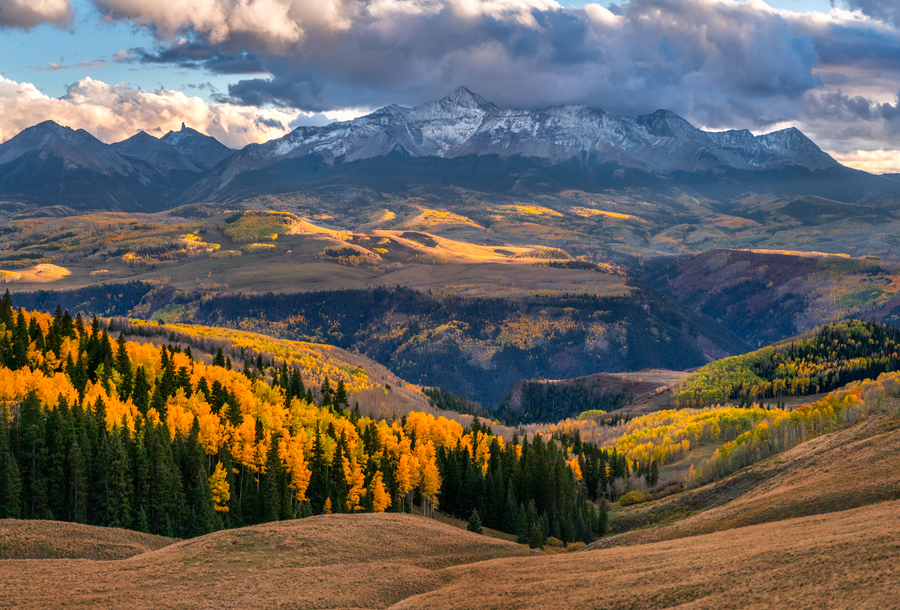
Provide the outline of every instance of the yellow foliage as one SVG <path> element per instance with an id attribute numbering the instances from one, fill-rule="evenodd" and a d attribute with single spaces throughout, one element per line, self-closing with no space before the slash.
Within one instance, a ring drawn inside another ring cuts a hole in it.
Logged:
<path id="1" fill-rule="evenodd" d="M 307 441 L 305 430 L 300 430 L 298 434 L 292 436 L 286 432 L 282 436 L 279 448 L 280 456 L 288 471 L 291 475 L 291 481 L 290 486 L 299 502 L 303 502 L 306 498 L 306 493 L 310 481 L 311 475 L 305 456 Z"/>
<path id="2" fill-rule="evenodd" d="M 370 484 L 370 492 L 372 496 L 374 512 L 383 512 L 392 505 L 391 496 L 386 491 L 383 481 L 382 473 L 380 471 L 375 473 Z"/>
<path id="3" fill-rule="evenodd" d="M 437 461 L 438 449 L 463 447 L 486 473 L 494 440 L 503 448 L 503 439 L 479 431 L 466 433 L 461 423 L 422 412 L 409 413 L 404 423 L 362 418 L 354 421 L 340 413 L 296 398 L 287 403 L 281 388 L 235 371 L 193 360 L 185 352 L 166 350 L 171 369 L 164 370 L 163 348 L 151 342 L 124 341 L 133 374 L 142 369 L 150 387 L 148 399 L 175 370 L 179 386 L 167 397 L 164 408 L 152 407 L 143 416 L 131 398 L 122 401 L 119 390 L 126 376 L 115 365 L 100 364 L 84 388 L 83 408 L 94 410 L 102 403 L 109 430 L 123 425 L 133 435 L 140 423 L 165 426 L 170 438 L 190 435 L 196 422 L 197 441 L 209 457 L 227 450 L 233 458 L 235 471 L 255 476 L 262 471 L 271 445 L 277 441 L 279 457 L 289 476 L 289 484 L 296 501 L 305 502 L 314 459 L 331 465 L 340 442 L 346 447 L 341 466 L 349 491 L 344 511 L 361 511 L 368 496 L 375 511 L 381 512 L 391 507 L 393 499 L 385 485 L 383 472 L 377 471 L 367 481 L 366 466 L 371 458 L 391 461 L 400 495 L 406 497 L 419 490 L 425 511 L 435 508 L 442 484 Z M 374 387 L 365 370 L 329 365 L 328 347 L 276 340 L 240 331 L 178 325 L 166 325 L 176 336 L 233 341 L 236 348 L 255 353 L 274 353 L 284 364 L 304 370 L 304 381 L 313 384 L 327 376 L 333 381 L 342 380 L 349 391 Z M 83 361 L 79 340 L 63 339 L 58 355 L 31 347 L 29 351 L 30 367 L 14 371 L 0 366 L 0 406 L 17 407 L 29 392 L 35 391 L 41 403 L 52 410 L 61 398 L 73 405 L 80 401 L 79 393 L 65 372 L 66 360 Z M 226 512 L 231 492 L 223 464 L 219 461 L 208 481 L 216 511 Z M 220 387 L 229 393 L 228 404 L 214 413 L 205 393 Z M 368 456 L 363 436 L 377 437 L 377 455 Z M 30 314 L 46 330 L 53 318 L 45 314 Z M 336 508 L 327 501 L 326 513 Z M 137 327 L 150 323 L 136 322 Z"/>
<path id="4" fill-rule="evenodd" d="M 216 464 L 214 472 L 209 478 L 209 482 L 211 494 L 214 504 L 214 509 L 219 512 L 228 512 L 229 508 L 226 504 L 230 498 L 230 492 L 229 485 L 227 481 L 227 474 L 221 462 Z"/>
<path id="5" fill-rule="evenodd" d="M 41 370 L 19 369 L 14 371 L 6 368 L 0 368 L 0 403 L 10 406 L 20 403 L 30 391 L 35 391 L 42 404 L 55 405 L 61 396 L 66 399 L 69 404 L 74 404 L 78 397 L 78 393 L 64 373 L 59 372 L 49 376 L 44 374 Z"/>
<path id="6" fill-rule="evenodd" d="M 569 468 L 571 469 L 574 475 L 577 482 L 581 482 L 583 478 L 583 474 L 579 463 L 577 458 L 573 458 L 568 461 Z"/>
<path id="7" fill-rule="evenodd" d="M 347 509 L 351 512 L 362 510 L 361 498 L 367 494 L 363 472 L 359 463 L 344 456 L 343 463 L 344 476 L 349 488 L 347 503 Z"/>

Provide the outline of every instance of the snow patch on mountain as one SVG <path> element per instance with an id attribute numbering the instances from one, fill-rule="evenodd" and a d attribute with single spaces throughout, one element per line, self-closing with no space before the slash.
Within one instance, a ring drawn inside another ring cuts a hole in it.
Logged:
<path id="1" fill-rule="evenodd" d="M 229 174 L 265 166 L 281 159 L 320 154 L 329 164 L 340 158 L 351 161 L 385 155 L 401 149 L 411 156 L 451 158 L 468 155 L 530 156 L 557 162 L 573 158 L 589 158 L 596 162 L 612 162 L 650 172 L 703 171 L 718 167 L 748 170 L 764 170 L 798 166 L 811 170 L 822 170 L 839 165 L 795 128 L 757 137 L 745 130 L 709 132 L 698 129 L 674 113 L 664 110 L 636 118 L 611 115 L 598 108 L 574 105 L 551 107 L 535 111 L 498 108 L 462 86 L 443 99 L 414 108 L 392 105 L 355 120 L 319 127 L 300 127 L 280 139 L 246 149 L 234 160 L 237 165 Z"/>

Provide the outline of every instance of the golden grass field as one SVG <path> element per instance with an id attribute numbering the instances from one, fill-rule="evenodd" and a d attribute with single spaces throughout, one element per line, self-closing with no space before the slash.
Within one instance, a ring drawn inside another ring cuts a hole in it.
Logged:
<path id="1" fill-rule="evenodd" d="M 579 552 L 546 555 L 509 541 L 467 533 L 459 522 L 444 523 L 418 516 L 391 514 L 329 515 L 220 532 L 179 542 L 127 532 L 48 522 L 0 522 L 0 537 L 21 556 L 83 557 L 99 548 L 146 547 L 148 552 L 113 561 L 82 559 L 0 559 L 0 608 L 260 608 L 523 609 L 530 608 L 615 609 L 636 608 L 894 608 L 900 598 L 900 500 L 900 427 L 886 415 L 879 415 L 837 432 L 809 441 L 716 483 L 627 510 L 636 511 L 670 505 L 670 521 L 601 540 Z M 679 513 L 678 501 L 692 509 Z"/>
<path id="2" fill-rule="evenodd" d="M 0 608 L 373 608 L 412 609 L 649 608 L 895 608 L 900 568 L 895 561 L 900 544 L 900 503 L 892 501 L 851 510 L 746 527 L 669 541 L 547 556 L 518 545 L 474 534 L 420 517 L 393 514 L 331 515 L 212 534 L 119 561 L 94 561 L 79 559 L 1 560 L 0 565 Z"/>
<path id="3" fill-rule="evenodd" d="M 888 608 L 897 607 L 900 569 L 896 560 L 900 542 L 900 502 L 889 502 L 864 508 L 749 527 L 659 543 L 523 559 L 506 559 L 450 568 L 441 573 L 447 584 L 436 590 L 409 598 L 391 607 L 395 609 L 439 610 L 556 608 L 577 609 L 753 609 Z"/>
<path id="4" fill-rule="evenodd" d="M 177 540 L 159 536 L 115 528 L 100 528 L 80 524 L 49 521 L 30 521 L 3 519 L 0 523 L 0 560 L 21 559 L 80 559 L 103 560 L 123 559 L 158 549 L 171 544 Z"/>
<path id="5" fill-rule="evenodd" d="M 416 215 L 392 228 L 335 229 L 289 213 L 253 212 L 244 220 L 227 224 L 234 214 L 224 210 L 206 219 L 182 219 L 166 213 L 148 214 L 99 213 L 80 216 L 9 221 L 16 231 L 0 240 L 0 278 L 11 291 L 78 288 L 95 284 L 136 280 L 164 281 L 179 290 L 205 290 L 204 286 L 217 285 L 217 292 L 293 292 L 395 285 L 472 295 L 501 294 L 510 296 L 558 291 L 621 295 L 631 292 L 621 277 L 594 271 L 536 266 L 545 259 L 528 256 L 547 249 L 537 234 L 534 239 L 488 237 L 485 229 L 451 214 L 430 210 L 418 210 Z M 354 250 L 360 257 L 328 256 L 328 251 Z M 453 238 L 433 232 L 449 228 Z M 29 256 L 40 262 L 27 266 Z"/>
<path id="6" fill-rule="evenodd" d="M 451 566 L 505 557 L 529 557 L 537 553 L 522 546 L 474 534 L 429 519 L 399 514 L 365 514 L 357 515 L 328 515 L 216 533 L 120 561 L 52 560 L 6 560 L 0 563 L 0 608 L 236 608 L 240 609 L 301 608 L 385 608 L 412 595 L 434 590 L 443 584 L 442 570 Z"/>

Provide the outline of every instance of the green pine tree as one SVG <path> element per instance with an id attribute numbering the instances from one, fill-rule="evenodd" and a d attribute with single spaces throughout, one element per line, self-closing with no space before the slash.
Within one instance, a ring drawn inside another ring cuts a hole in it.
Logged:
<path id="1" fill-rule="evenodd" d="M 4 405 L 0 405 L 0 518 L 21 518 L 21 494 L 22 490 L 20 474 L 16 460 L 11 452 L 9 433 L 10 425 L 9 409 Z M 8 298 L 9 292 L 7 291 L 4 301 Z M 1 302 L 0 309 L 5 305 Z M 2 312 L 0 312 L 0 318 L 2 318 Z"/>
<path id="2" fill-rule="evenodd" d="M 17 451 L 23 490 L 23 516 L 32 519 L 45 519 L 52 518 L 48 504 L 46 468 L 45 421 L 42 406 L 36 393 L 32 391 L 27 394 L 20 407 L 18 445 Z"/>
<path id="3" fill-rule="evenodd" d="M 468 531 L 478 534 L 483 534 L 483 529 L 481 521 L 480 516 L 477 509 L 474 509 L 471 514 L 468 521 L 467 528 Z"/>

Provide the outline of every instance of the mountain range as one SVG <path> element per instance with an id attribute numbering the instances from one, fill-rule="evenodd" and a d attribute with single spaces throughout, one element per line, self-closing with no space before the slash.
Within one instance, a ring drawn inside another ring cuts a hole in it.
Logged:
<path id="1" fill-rule="evenodd" d="M 525 184 L 579 188 L 588 192 L 625 186 L 665 189 L 673 184 L 718 193 L 724 188 L 731 194 L 776 187 L 800 195 L 827 190 L 830 197 L 855 201 L 894 195 L 900 186 L 895 179 L 874 176 L 843 167 L 794 127 L 756 137 L 746 129 L 707 133 L 666 109 L 636 118 L 617 116 L 586 106 L 557 106 L 534 111 L 499 108 L 462 86 L 443 99 L 414 108 L 391 105 L 360 118 L 319 127 L 299 127 L 283 137 L 235 151 L 207 136 L 185 126 L 160 138 L 141 132 L 121 142 L 105 144 L 84 130 L 75 130 L 47 121 L 26 129 L 0 146 L 0 198 L 81 209 L 152 211 L 200 201 L 234 201 L 266 193 L 296 191 L 315 186 L 341 184 L 382 190 L 403 189 L 423 184 L 460 183 L 477 190 L 506 190 Z M 844 184 L 844 195 L 833 185 Z"/>

